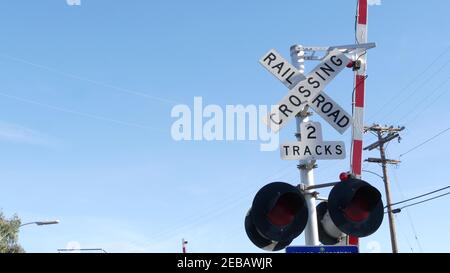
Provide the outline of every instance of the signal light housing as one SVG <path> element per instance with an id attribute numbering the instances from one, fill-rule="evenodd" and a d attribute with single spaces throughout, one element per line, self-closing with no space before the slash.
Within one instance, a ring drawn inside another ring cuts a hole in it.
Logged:
<path id="1" fill-rule="evenodd" d="M 275 182 L 267 185 L 260 189 L 253 200 L 252 206 L 245 219 L 245 226 L 247 235 L 254 244 L 262 249 L 274 251 L 281 250 L 290 244 L 290 242 L 302 233 L 308 221 L 308 211 L 305 199 L 299 189 L 289 184 L 282 182 Z"/>
<path id="2" fill-rule="evenodd" d="M 328 209 L 328 202 L 324 201 L 317 205 L 316 208 L 317 215 L 318 229 L 319 240 L 322 244 L 327 245 L 334 245 L 340 242 L 345 235 L 345 234 L 336 227 L 333 222 L 329 214 Z"/>
<path id="3" fill-rule="evenodd" d="M 254 245 L 262 249 L 269 251 L 278 251 L 283 249 L 289 245 L 292 241 L 292 240 L 284 242 L 275 242 L 261 235 L 256 228 L 252 220 L 251 214 L 251 210 L 250 209 L 245 218 L 245 227 L 246 233 L 249 238 Z"/>
<path id="4" fill-rule="evenodd" d="M 322 202 L 316 207 L 318 224 L 319 240 L 325 245 L 334 245 L 341 241 L 346 234 L 355 237 L 365 237 L 375 232 L 381 225 L 384 214 L 384 208 L 380 192 L 368 183 L 355 177 L 348 173 L 341 173 L 340 178 L 343 182 L 334 183 L 327 202 Z M 255 196 L 252 205 L 245 218 L 245 226 L 246 232 L 251 241 L 258 247 L 270 251 L 282 250 L 304 231 L 308 220 L 308 210 L 303 191 L 292 185 L 282 182 L 273 182 L 261 188 Z"/>
<path id="5" fill-rule="evenodd" d="M 378 229 L 382 222 L 384 214 L 384 209 L 380 192 L 368 183 L 362 180 L 354 178 L 348 178 L 345 182 L 336 184 L 330 192 L 328 200 L 328 209 L 331 219 L 338 229 L 346 234 L 357 237 L 365 237 L 370 235 Z"/>

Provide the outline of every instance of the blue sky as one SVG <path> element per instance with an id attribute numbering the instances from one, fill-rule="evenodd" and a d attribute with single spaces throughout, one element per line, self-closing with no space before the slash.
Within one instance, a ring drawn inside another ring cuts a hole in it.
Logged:
<path id="1" fill-rule="evenodd" d="M 298 184 L 297 162 L 281 161 L 278 152 L 260 152 L 260 141 L 206 141 L 174 142 L 169 130 L 175 119 L 170 116 L 172 107 L 178 104 L 192 105 L 194 96 L 202 96 L 204 104 L 270 105 L 279 101 L 288 90 L 258 64 L 258 59 L 272 47 L 288 58 L 290 45 L 297 44 L 325 46 L 354 43 L 354 1 L 132 1 L 81 0 L 81 6 L 68 6 L 65 0 L 45 1 L 18 1 L 5 2 L 0 11 L 0 148 L 0 206 L 8 217 L 16 212 L 24 222 L 46 219 L 61 219 L 61 224 L 47 227 L 26 226 L 21 229 L 20 242 L 28 252 L 53 252 L 75 242 L 84 248 L 103 248 L 110 252 L 181 252 L 181 238 L 187 238 L 190 252 L 260 252 L 247 238 L 243 226 L 244 217 L 257 190 L 273 180 Z M 450 26 L 448 1 L 427 1 L 385 0 L 379 5 L 369 7 L 369 40 L 378 44 L 368 55 L 367 103 L 366 124 L 379 123 L 407 126 L 402 142 L 389 144 L 388 156 L 399 160 L 399 155 L 449 126 Z M 401 158 L 402 165 L 390 168 L 393 198 L 397 201 L 448 185 L 450 180 L 448 172 L 449 134 L 444 135 Z M 399 246 L 402 252 L 450 252 L 448 198 L 443 198 L 410 208 L 397 216 Z M 353 72 L 346 70 L 327 87 L 327 93 L 350 113 Z M 348 170 L 350 161 L 346 160 L 320 162 L 315 174 L 316 183 L 335 181 L 340 172 Z M 366 252 L 376 245 L 384 252 L 390 251 L 387 217 L 376 234 L 361 240 L 361 251 Z M 350 131 L 340 135 L 315 114 L 313 120 L 321 122 L 325 140 L 345 140 L 349 154 Z M 294 122 L 281 131 L 281 141 L 293 141 Z M 382 191 L 384 186 L 378 177 L 368 174 L 363 177 Z M 380 167 L 365 164 L 363 168 L 380 173 Z M 293 244 L 302 245 L 305 239 L 301 235 Z M 367 134 L 365 142 L 370 143 L 375 139 Z M 308 71 L 315 63 L 306 63 Z M 375 151 L 364 156 L 378 156 Z"/>

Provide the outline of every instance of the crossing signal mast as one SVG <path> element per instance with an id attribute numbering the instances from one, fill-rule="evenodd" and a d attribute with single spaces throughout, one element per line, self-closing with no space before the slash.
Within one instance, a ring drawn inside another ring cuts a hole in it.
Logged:
<path id="1" fill-rule="evenodd" d="M 297 142 L 282 144 L 280 148 L 281 158 L 285 160 L 299 160 L 298 166 L 301 176 L 301 184 L 296 186 L 283 182 L 273 182 L 260 189 L 255 196 L 252 205 L 245 218 L 245 230 L 252 243 L 262 249 L 270 251 L 279 251 L 290 245 L 293 240 L 305 231 L 305 243 L 311 246 L 322 245 L 358 245 L 358 238 L 369 236 L 378 230 L 383 220 L 384 208 L 380 192 L 361 178 L 364 99 L 367 60 L 366 53 L 368 49 L 375 47 L 375 43 L 367 43 L 367 0 L 358 0 L 356 26 L 356 44 L 325 47 L 308 47 L 297 45 L 291 46 L 291 56 L 294 66 L 286 61 L 279 53 L 272 49 L 260 59 L 260 63 L 289 89 L 288 94 L 278 103 L 278 107 L 271 112 L 264 121 L 275 133 L 283 128 L 289 120 L 295 117 L 297 121 Z M 345 143 L 338 141 L 323 141 L 321 125 L 317 122 L 311 122 L 309 108 L 320 115 L 329 125 L 342 134 L 352 126 L 351 171 L 339 174 L 340 181 L 314 185 L 313 170 L 317 168 L 316 160 L 345 159 Z M 325 93 L 324 87 L 340 73 L 345 67 L 350 68 L 355 72 L 355 82 L 351 116 Z M 313 190 L 325 187 L 333 187 L 327 199 L 315 207 L 318 193 Z M 304 75 L 304 60 L 322 61 L 308 75 Z M 316 54 L 324 51 L 322 57 Z"/>

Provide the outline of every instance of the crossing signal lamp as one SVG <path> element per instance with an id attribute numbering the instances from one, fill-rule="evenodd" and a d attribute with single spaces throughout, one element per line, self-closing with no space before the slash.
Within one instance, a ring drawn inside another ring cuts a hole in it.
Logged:
<path id="1" fill-rule="evenodd" d="M 380 191 L 366 182 L 346 173 L 340 175 L 341 182 L 335 184 L 330 193 L 327 202 L 322 202 L 316 207 L 318 224 L 319 240 L 325 245 L 334 245 L 347 235 L 358 237 L 365 237 L 374 233 L 382 223 L 384 212 Z M 282 182 L 275 182 L 267 185 L 259 190 L 254 199 L 251 207 L 245 218 L 245 227 L 248 237 L 257 247 L 271 251 L 282 250 L 304 231 L 308 220 L 308 209 L 304 194 L 298 187 Z"/>
<path id="2" fill-rule="evenodd" d="M 308 220 L 308 212 L 306 202 L 304 196 L 296 187 L 286 183 L 280 182 L 275 182 L 267 185 L 260 189 L 253 200 L 252 206 L 247 215 L 245 221 L 246 232 L 251 241 L 260 248 L 271 251 L 275 251 L 283 249 L 287 246 L 298 236 L 302 233 Z"/>
<path id="3" fill-rule="evenodd" d="M 337 183 L 332 189 L 328 198 L 328 212 L 335 226 L 345 234 L 357 237 L 365 237 L 371 235 L 378 229 L 382 222 L 384 214 L 384 208 L 380 192 L 368 183 L 362 180 L 350 176 L 341 183 Z"/>

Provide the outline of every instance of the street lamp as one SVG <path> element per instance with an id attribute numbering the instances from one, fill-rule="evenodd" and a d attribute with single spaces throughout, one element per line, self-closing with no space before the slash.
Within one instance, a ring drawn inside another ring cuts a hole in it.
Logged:
<path id="1" fill-rule="evenodd" d="M 46 225 L 58 224 L 61 222 L 58 220 L 51 220 L 49 221 L 38 221 L 26 223 L 20 225 L 19 227 L 21 227 L 27 225 L 35 224 L 39 226 Z"/>
<path id="2" fill-rule="evenodd" d="M 46 225 L 58 224 L 61 222 L 58 220 L 51 220 L 49 221 L 38 221 L 25 223 L 20 225 L 19 228 L 23 226 L 28 225 L 35 224 L 39 226 Z M 2 240 L 7 236 L 2 236 L 1 238 L 0 236 L 0 240 Z"/>

